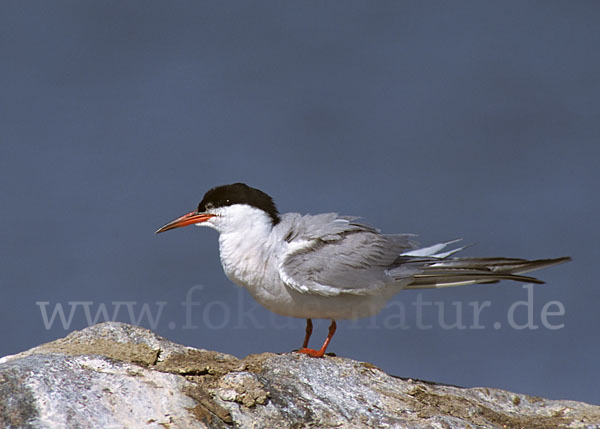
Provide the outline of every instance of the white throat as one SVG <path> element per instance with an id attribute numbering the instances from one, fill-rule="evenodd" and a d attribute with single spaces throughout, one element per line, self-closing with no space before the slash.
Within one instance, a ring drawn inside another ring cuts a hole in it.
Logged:
<path id="1" fill-rule="evenodd" d="M 233 282 L 246 287 L 251 287 L 262 283 L 273 255 L 273 240 L 271 240 L 271 232 L 273 228 L 271 218 L 262 210 L 246 205 L 237 204 L 220 208 L 213 211 L 217 216 L 204 223 L 220 232 L 219 243 L 221 263 L 226 274 Z"/>

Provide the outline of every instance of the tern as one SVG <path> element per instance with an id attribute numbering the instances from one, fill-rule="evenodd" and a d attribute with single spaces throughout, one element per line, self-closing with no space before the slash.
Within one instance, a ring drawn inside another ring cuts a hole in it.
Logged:
<path id="1" fill-rule="evenodd" d="M 305 339 L 299 352 L 314 357 L 323 357 L 336 329 L 336 320 L 369 317 L 378 313 L 394 295 L 402 290 L 493 283 L 503 280 L 532 283 L 544 283 L 536 278 L 522 275 L 527 272 L 569 261 L 569 257 L 535 260 L 500 258 L 454 257 L 467 246 L 445 250 L 459 239 L 423 247 L 418 246 L 412 234 L 385 234 L 353 217 L 329 213 L 314 215 L 303 215 L 296 213 L 280 214 L 271 197 L 262 191 L 241 183 L 213 187 L 207 192 L 195 210 L 168 223 L 155 232 L 159 233 L 188 225 L 207 226 L 219 231 L 219 247 L 222 266 L 227 277 L 235 283 L 246 288 L 255 300 L 269 310 L 283 316 L 306 319 Z M 327 338 L 320 349 L 309 349 L 308 345 L 312 330 L 312 319 L 331 319 Z"/>

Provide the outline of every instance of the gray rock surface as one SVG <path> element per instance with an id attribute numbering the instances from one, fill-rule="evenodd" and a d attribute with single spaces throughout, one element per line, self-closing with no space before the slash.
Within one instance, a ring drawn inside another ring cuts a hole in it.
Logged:
<path id="1" fill-rule="evenodd" d="M 266 428 L 270 427 L 365 428 L 600 428 L 600 407 L 572 401 L 555 401 L 489 388 L 461 388 L 393 377 L 370 364 L 332 356 L 316 359 L 295 353 L 250 355 L 243 359 L 216 352 L 182 346 L 171 342 L 145 329 L 115 322 L 108 322 L 72 333 L 64 338 L 0 360 L 0 428 Z"/>

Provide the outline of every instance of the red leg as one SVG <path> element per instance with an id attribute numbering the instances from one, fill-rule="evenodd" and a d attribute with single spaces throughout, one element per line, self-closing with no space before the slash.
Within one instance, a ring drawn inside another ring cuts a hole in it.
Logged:
<path id="1" fill-rule="evenodd" d="M 324 355 L 327 348 L 336 330 L 336 323 L 333 319 L 329 328 L 329 333 L 323 345 L 320 350 L 311 349 L 304 347 L 297 352 L 307 354 L 312 357 L 321 357 Z M 311 324 L 312 326 L 312 321 Z"/>
<path id="2" fill-rule="evenodd" d="M 307 348 L 308 346 L 309 340 L 311 336 L 313 328 L 312 320 L 309 318 L 307 318 L 306 321 L 306 333 L 304 341 L 302 348 Z"/>

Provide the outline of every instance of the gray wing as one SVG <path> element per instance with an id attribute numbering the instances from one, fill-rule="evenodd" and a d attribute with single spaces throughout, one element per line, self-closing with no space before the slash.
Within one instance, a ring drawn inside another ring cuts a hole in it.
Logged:
<path id="1" fill-rule="evenodd" d="M 398 282 L 386 272 L 404 251 L 414 248 L 415 244 L 411 240 L 412 235 L 383 235 L 370 226 L 357 222 L 356 218 L 339 216 L 334 213 L 312 216 L 298 216 L 290 220 L 288 231 L 284 234 L 285 240 L 289 243 L 288 250 L 280 262 L 279 270 L 281 277 L 288 286 L 303 293 L 311 293 L 328 296 L 343 294 L 366 295 L 375 293 L 388 284 Z"/>
<path id="2" fill-rule="evenodd" d="M 382 235 L 375 228 L 356 222 L 357 218 L 343 217 L 332 213 L 316 216 L 297 216 L 289 219 L 286 240 L 290 245 L 279 266 L 280 276 L 288 286 L 300 292 L 330 296 L 344 294 L 364 295 L 377 294 L 386 284 L 399 284 L 408 289 L 435 288 L 464 285 L 493 283 L 502 280 L 539 283 L 543 281 L 521 274 L 569 261 L 569 257 L 535 260 L 512 258 L 494 258 L 452 257 L 467 246 L 458 247 L 448 251 L 443 251 L 447 246 L 461 240 L 454 240 L 420 248 L 411 239 L 414 235 Z"/>

